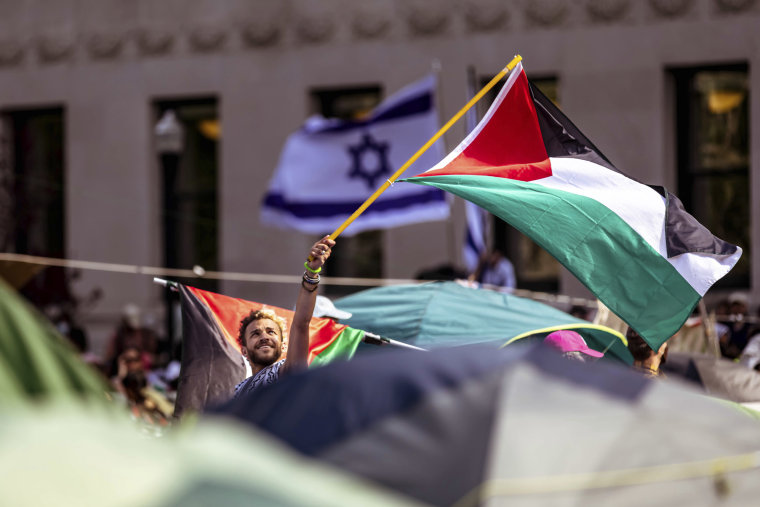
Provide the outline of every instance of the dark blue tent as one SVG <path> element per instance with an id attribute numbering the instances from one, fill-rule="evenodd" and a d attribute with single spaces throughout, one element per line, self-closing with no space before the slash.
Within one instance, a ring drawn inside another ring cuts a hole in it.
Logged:
<path id="1" fill-rule="evenodd" d="M 642 497 L 650 504 L 663 497 L 668 505 L 706 505 L 708 491 L 728 497 L 731 505 L 751 504 L 760 492 L 755 478 L 759 464 L 760 424 L 734 408 L 666 381 L 649 380 L 617 363 L 575 363 L 540 345 L 497 348 L 482 346 L 438 349 L 430 352 L 390 351 L 295 374 L 218 409 L 217 413 L 236 417 L 276 437 L 297 450 L 433 505 L 475 505 L 496 499 L 514 504 L 639 505 Z M 718 481 L 730 481 L 730 489 L 715 493 Z"/>

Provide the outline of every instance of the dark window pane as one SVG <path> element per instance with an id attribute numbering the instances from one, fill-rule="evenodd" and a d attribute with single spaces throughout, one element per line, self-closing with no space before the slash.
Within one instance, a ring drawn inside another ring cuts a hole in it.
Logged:
<path id="1" fill-rule="evenodd" d="M 690 168 L 692 172 L 713 171 L 729 171 L 733 169 L 745 170 L 749 164 L 748 135 L 748 85 L 746 72 L 722 71 L 704 71 L 695 73 L 693 80 L 695 95 L 694 106 L 694 119 L 696 127 L 693 140 L 696 153 L 695 163 Z"/>
<path id="2" fill-rule="evenodd" d="M 720 238 L 740 246 L 744 251 L 742 258 L 729 274 L 717 283 L 717 287 L 748 287 L 750 278 L 749 185 L 749 104 L 748 69 L 745 64 L 734 65 L 671 69 L 675 84 L 677 157 L 679 189 L 678 194 L 688 211 Z"/>
<path id="3" fill-rule="evenodd" d="M 182 131 L 182 142 L 178 148 L 165 150 L 159 154 L 164 182 L 164 194 L 162 206 L 164 217 L 164 243 L 165 265 L 172 268 L 191 269 L 197 265 L 207 270 L 218 270 L 217 184 L 218 174 L 218 149 L 221 132 L 216 99 L 198 99 L 198 100 L 162 101 L 157 104 L 157 122 L 168 111 L 173 111 Z M 216 290 L 216 280 L 197 279 L 193 281 L 194 285 L 209 290 Z"/>
<path id="4" fill-rule="evenodd" d="M 65 217 L 64 114 L 61 108 L 7 112 L 3 116 L 3 179 L 4 191 L 9 194 L 11 201 L 3 206 L 3 250 L 32 255 L 60 258 L 65 257 Z M 23 292 L 28 299 L 40 307 L 69 300 L 69 292 L 65 272 L 62 268 L 47 268 L 31 279 L 24 287 Z"/>
<path id="5" fill-rule="evenodd" d="M 362 232 L 354 236 L 340 236 L 340 248 L 334 249 L 329 262 L 325 266 L 325 274 L 329 276 L 350 277 L 383 278 L 383 248 L 384 234 L 382 230 Z M 366 86 L 362 87 L 325 89 L 316 89 L 311 92 L 311 101 L 312 113 L 349 120 L 363 117 L 370 113 L 381 101 L 381 88 L 377 86 Z M 326 294 L 336 297 L 353 292 L 355 288 L 336 286 L 326 286 Z"/>
<path id="6" fill-rule="evenodd" d="M 379 86 L 365 86 L 363 87 L 315 89 L 311 93 L 311 113 L 333 118 L 338 118 L 346 120 L 357 119 L 367 115 L 379 104 L 381 97 L 381 90 Z"/>
<path id="7" fill-rule="evenodd" d="M 692 208 L 692 214 L 716 236 L 729 242 L 741 246 L 744 251 L 742 256 L 737 264 L 727 276 L 729 285 L 734 286 L 748 286 L 750 261 L 748 249 L 750 242 L 748 222 L 749 212 L 749 180 L 747 171 L 737 171 L 730 173 L 725 173 L 718 176 L 712 175 L 693 178 L 691 201 L 697 204 Z"/>
<path id="8" fill-rule="evenodd" d="M 550 77 L 548 78 L 532 78 L 531 80 L 534 85 L 548 98 L 556 105 L 560 107 L 559 96 L 559 84 L 557 78 Z"/>

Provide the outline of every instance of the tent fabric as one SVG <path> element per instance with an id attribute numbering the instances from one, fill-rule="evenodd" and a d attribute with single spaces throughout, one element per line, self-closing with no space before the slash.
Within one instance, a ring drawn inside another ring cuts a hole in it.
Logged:
<path id="1" fill-rule="evenodd" d="M 195 426 L 187 425 L 159 439 L 147 438 L 139 432 L 125 414 L 92 410 L 78 404 L 48 404 L 40 407 L 0 411 L 0 505 L 17 507 L 54 505 L 60 507 L 196 507 L 219 506 L 229 507 L 259 505 L 286 507 L 307 505 L 328 507 L 353 506 L 421 505 L 398 494 L 381 489 L 299 456 L 261 434 L 228 421 L 206 420 Z"/>
<path id="2" fill-rule="evenodd" d="M 406 411 L 428 397 L 448 386 L 456 385 L 499 367 L 503 361 L 501 353 L 492 347 L 482 346 L 482 350 L 495 353 L 470 354 L 460 357 L 461 348 L 442 349 L 435 355 L 421 351 L 412 351 L 406 354 L 388 351 L 342 363 L 336 363 L 314 371 L 325 370 L 323 374 L 308 376 L 309 390 L 304 390 L 305 372 L 296 372 L 276 382 L 277 390 L 260 389 L 270 394 L 254 397 L 242 397 L 233 400 L 211 412 L 234 416 L 260 427 L 287 442 L 297 450 L 308 455 L 314 455 L 329 447 L 350 433 L 358 432 L 370 427 L 377 421 L 396 413 Z M 307 411 L 314 430 L 303 432 L 299 420 Z M 387 378 L 390 361 L 395 373 L 391 383 L 381 386 L 375 384 Z M 448 363 L 439 360 L 440 352 L 446 352 L 453 360 Z M 367 403 L 353 404 L 356 399 L 364 399 Z M 349 384 L 345 384 L 346 379 L 354 379 Z M 281 421 L 292 421 L 281 426 Z M 313 393 L 324 393 L 318 397 Z"/>
<path id="3" fill-rule="evenodd" d="M 4 281 L 0 280 L 0 402 L 25 402 L 31 399 L 39 400 L 63 398 L 79 398 L 99 402 L 106 402 L 105 393 L 108 387 L 97 371 L 81 361 L 73 347 L 68 344 L 41 315 L 9 287 Z"/>
<path id="4" fill-rule="evenodd" d="M 723 358 L 704 354 L 677 353 L 669 352 L 666 363 L 661 367 L 668 375 L 675 376 L 690 381 L 699 386 L 709 395 L 739 403 L 756 402 L 760 401 L 760 374 L 756 371 L 740 364 Z"/>
<path id="5" fill-rule="evenodd" d="M 760 424 L 734 408 L 669 381 L 649 379 L 616 363 L 583 363 L 566 360 L 545 346 L 513 346 L 498 350 L 485 346 L 436 349 L 427 353 L 400 351 L 371 355 L 287 378 L 219 410 L 267 432 L 300 451 L 425 502 L 441 505 L 640 505 L 643 497 L 652 505 L 728 505 L 749 505 L 760 493 L 756 477 L 760 463 Z"/>
<path id="6" fill-rule="evenodd" d="M 343 322 L 353 327 L 424 348 L 432 348 L 483 343 L 504 343 L 510 340 L 538 339 L 557 329 L 571 329 L 580 333 L 591 347 L 628 364 L 632 364 L 632 358 L 620 333 L 603 326 L 596 326 L 542 303 L 510 294 L 485 289 L 464 286 L 456 282 L 435 282 L 423 284 L 387 286 L 363 291 L 334 301 L 337 307 L 352 313 L 352 317 Z"/>

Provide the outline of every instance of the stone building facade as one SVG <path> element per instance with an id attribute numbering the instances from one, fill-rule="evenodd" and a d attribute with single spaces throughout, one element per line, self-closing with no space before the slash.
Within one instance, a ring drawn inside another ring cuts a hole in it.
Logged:
<path id="1" fill-rule="evenodd" d="M 176 194 L 174 206 L 208 222 L 213 251 L 203 253 L 203 246 L 178 243 L 176 266 L 229 272 L 297 275 L 312 236 L 260 226 L 258 209 L 284 140 L 314 110 L 318 92 L 377 88 L 385 96 L 428 72 L 435 61 L 440 68 L 439 115 L 445 121 L 466 102 L 468 68 L 482 80 L 497 73 L 516 53 L 522 54 L 527 74 L 553 85 L 562 109 L 619 168 L 645 182 L 668 186 L 713 220 L 730 213 L 729 233 L 741 236 L 748 253 L 742 276 L 716 293 L 740 289 L 760 297 L 760 251 L 760 181 L 752 175 L 760 166 L 760 49 L 760 0 L 56 0 L 0 0 L 0 103 L 5 171 L 20 172 L 20 132 L 45 132 L 59 140 L 60 148 L 39 148 L 62 167 L 40 177 L 56 179 L 58 201 L 41 203 L 62 223 L 56 249 L 25 249 L 34 242 L 19 240 L 21 204 L 6 205 L 20 196 L 6 188 L 3 230 L 6 250 L 128 265 L 160 266 L 168 262 L 164 236 L 166 159 L 162 158 L 153 127 L 167 109 L 180 108 L 198 130 L 198 171 L 208 166 L 213 207 L 203 210 L 204 191 L 196 184 L 187 196 L 189 209 Z M 451 221 L 407 226 L 380 234 L 379 276 L 410 279 L 421 270 L 445 263 L 461 264 L 460 241 L 464 231 L 463 203 L 454 201 Z M 75 295 L 101 288 L 104 296 L 83 316 L 94 342 L 103 342 L 125 303 L 133 302 L 163 318 L 163 292 L 147 275 L 85 270 L 70 286 Z M 223 281 L 211 287 L 228 294 L 290 307 L 296 288 L 290 284 Z M 556 290 L 581 297 L 589 294 L 567 273 L 558 269 Z M 693 102 L 708 100 L 715 131 L 692 132 L 701 111 Z M 465 126 L 460 122 L 444 137 L 450 148 L 463 139 Z M 727 169 L 708 161 L 710 149 L 720 161 L 735 156 Z M 43 158 L 27 155 L 26 165 L 33 168 Z M 199 251 L 211 261 L 205 265 L 192 256 Z"/>

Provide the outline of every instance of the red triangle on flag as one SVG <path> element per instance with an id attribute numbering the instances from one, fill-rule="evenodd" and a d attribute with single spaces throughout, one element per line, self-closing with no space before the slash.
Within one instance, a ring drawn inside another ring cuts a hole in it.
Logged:
<path id="1" fill-rule="evenodd" d="M 470 142 L 460 150 L 456 150 L 437 167 L 417 176 L 455 175 L 459 174 L 493 176 L 525 181 L 540 179 L 551 175 L 552 171 L 544 143 L 528 81 L 522 69 L 512 77 L 510 77 L 484 118 L 468 137 Z"/>

